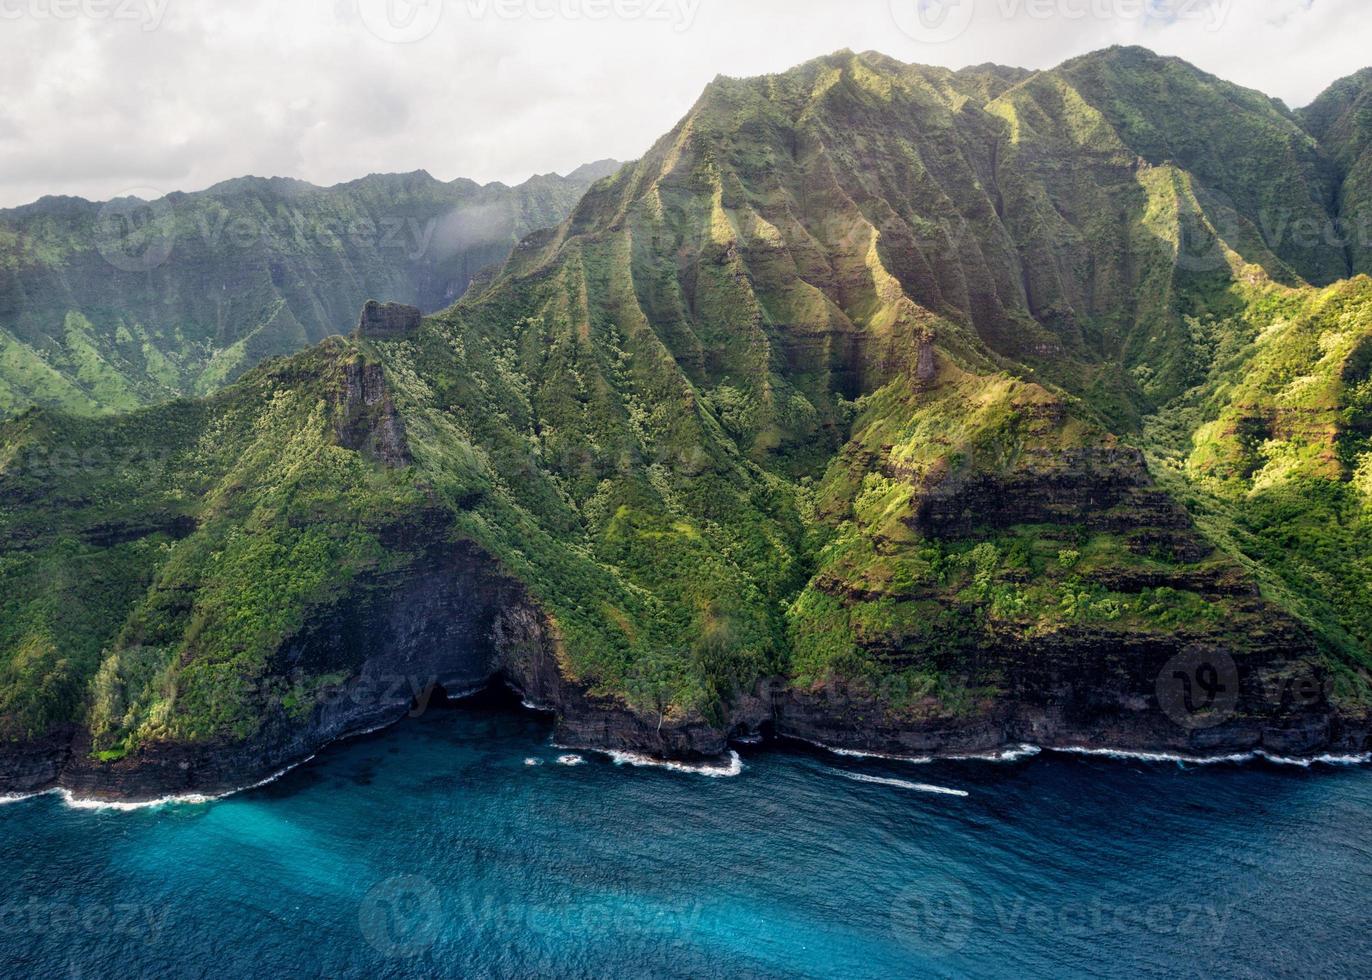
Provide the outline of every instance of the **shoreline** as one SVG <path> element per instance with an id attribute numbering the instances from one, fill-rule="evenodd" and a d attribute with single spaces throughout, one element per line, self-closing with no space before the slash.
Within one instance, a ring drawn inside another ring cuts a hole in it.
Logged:
<path id="1" fill-rule="evenodd" d="M 1281 756 L 1261 749 L 1208 756 L 1196 756 L 1169 752 L 1076 745 L 1040 745 L 1018 742 L 982 753 L 933 754 L 920 756 L 906 756 L 834 746 L 800 736 L 782 734 L 769 736 L 753 735 L 729 739 L 730 746 L 782 746 L 791 741 L 844 758 L 872 759 L 915 765 L 926 765 L 938 762 L 982 762 L 1012 765 L 1047 753 L 1124 761 L 1197 766 L 1238 765 L 1260 762 L 1287 768 L 1310 769 L 1318 765 L 1336 768 L 1372 764 L 1372 752 L 1360 754 L 1323 754 L 1307 757 Z M 173 806 L 203 806 L 263 787 L 314 761 L 333 746 L 395 728 L 406 719 L 402 718 L 338 736 L 303 758 L 249 784 L 212 793 L 173 794 L 145 800 L 126 800 L 77 797 L 72 790 L 59 785 L 28 793 L 0 794 L 0 808 L 45 796 L 58 795 L 68 809 L 125 812 Z M 554 741 L 553 748 L 576 752 L 590 752 L 607 757 L 616 767 L 655 768 L 709 778 L 733 778 L 747 768 L 738 752 L 730 747 L 717 764 L 688 762 L 608 747 L 562 745 Z M 531 714 L 545 716 L 556 711 L 519 695 L 519 708 Z M 448 697 L 455 704 L 474 698 L 500 685 L 488 685 Z"/>
<path id="2" fill-rule="evenodd" d="M 904 756 L 836 747 L 798 736 L 785 735 L 781 739 L 803 743 L 842 757 L 866 758 L 920 765 L 942 762 L 976 761 L 998 763 L 1012 763 L 1047 753 L 1158 763 L 1188 764 L 1206 766 L 1263 761 L 1274 765 L 1309 769 L 1318 764 L 1334 767 L 1372 764 L 1372 753 L 1342 755 L 1329 753 L 1306 757 L 1282 756 L 1260 749 L 1209 756 L 1197 756 L 1157 751 L 1076 745 L 1038 745 L 1022 743 L 980 754 L 936 754 L 924 756 Z"/>

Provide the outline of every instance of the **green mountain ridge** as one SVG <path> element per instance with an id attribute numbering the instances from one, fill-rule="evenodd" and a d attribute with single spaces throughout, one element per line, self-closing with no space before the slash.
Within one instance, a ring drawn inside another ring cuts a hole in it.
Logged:
<path id="1" fill-rule="evenodd" d="M 195 193 L 175 193 L 151 202 L 128 198 L 103 203 L 52 197 L 0 213 L 0 414 L 13 414 L 36 403 L 87 413 L 125 410 L 184 394 L 205 394 L 222 386 L 266 357 L 297 352 L 336 331 L 366 299 L 376 297 L 417 304 L 430 312 L 453 303 L 482 268 L 502 262 L 519 237 L 561 220 L 590 183 L 618 165 L 605 161 L 580 168 L 568 177 L 540 175 L 514 188 L 465 180 L 441 182 L 422 171 L 401 175 L 375 175 L 325 189 L 286 178 L 238 178 Z"/>
<path id="2" fill-rule="evenodd" d="M 715 80 L 687 116 L 640 160 L 595 183 L 560 225 L 524 238 L 501 269 L 405 336 L 360 332 L 254 369 L 220 393 L 95 422 L 41 409 L 0 428 L 0 540 L 5 540 L 0 718 L 24 745 L 69 725 L 121 773 L 177 746 L 288 746 L 332 718 L 328 692 L 348 688 L 405 643 L 379 607 L 410 595 L 405 630 L 424 633 L 443 619 L 430 573 L 442 555 L 474 548 L 485 570 L 525 598 L 482 584 L 472 594 L 504 597 L 475 630 L 491 655 L 475 673 L 502 676 L 559 710 L 564 743 L 691 756 L 719 754 L 729 733 L 764 729 L 875 752 L 986 750 L 1014 741 L 1189 751 L 1366 751 L 1371 700 L 1372 279 L 1349 274 L 1344 244 L 1291 230 L 1339 221 L 1331 204 L 1360 194 L 1359 173 L 1313 134 L 1333 130 L 1266 97 L 1139 49 L 1109 49 L 1036 74 L 984 66 L 956 72 L 843 51 L 771 77 Z M 1162 683 L 1195 658 L 1232 667 L 1230 710 L 1201 724 L 1179 722 Z"/>

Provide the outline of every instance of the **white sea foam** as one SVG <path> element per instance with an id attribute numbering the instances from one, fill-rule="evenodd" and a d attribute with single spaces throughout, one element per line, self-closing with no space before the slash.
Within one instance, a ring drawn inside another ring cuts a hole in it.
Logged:
<path id="1" fill-rule="evenodd" d="M 1109 758 L 1114 760 L 1209 765 L 1250 761 L 1256 757 L 1253 753 L 1246 753 L 1207 757 L 1191 756 L 1173 753 L 1140 751 L 1109 748 L 1094 748 L 1078 746 L 1051 747 L 1050 751 L 1057 753 Z"/>
<path id="2" fill-rule="evenodd" d="M 801 741 L 842 757 L 883 760 L 922 765 L 938 761 L 980 761 L 1002 763 L 1008 763 L 1035 756 L 1042 751 L 1039 747 L 1027 744 L 1009 746 L 983 753 L 956 755 L 908 756 L 843 748 L 828 745 L 824 743 L 795 736 L 787 736 L 797 741 Z"/>
<path id="3" fill-rule="evenodd" d="M 883 753 L 823 746 L 836 755 L 849 758 L 874 759 L 903 762 L 913 764 L 927 764 L 934 761 L 934 756 L 905 756 Z"/>
<path id="4" fill-rule="evenodd" d="M 69 788 L 54 788 L 30 794 L 12 794 L 0 797 L 0 805 L 52 794 L 59 796 L 65 805 L 73 809 L 129 812 L 146 809 L 154 809 L 174 805 L 202 805 L 214 802 L 273 783 L 295 769 L 312 761 L 317 757 L 316 753 L 287 766 L 256 782 L 215 794 L 173 794 L 151 800 L 129 801 L 77 797 Z M 385 723 L 340 737 L 334 742 L 341 742 L 375 733 L 390 727 L 394 723 Z"/>
<path id="5" fill-rule="evenodd" d="M 1016 746 L 1009 746 L 986 753 L 942 756 L 939 758 L 951 761 L 981 761 L 1007 763 L 1013 762 L 1039 755 L 1042 750 L 1037 746 L 1026 744 L 1021 744 Z"/>
<path id="6" fill-rule="evenodd" d="M 524 758 L 524 765 L 530 767 L 541 766 L 543 763 L 541 759 L 532 757 Z"/>
<path id="7" fill-rule="evenodd" d="M 508 681 L 503 682 L 507 689 L 520 699 L 521 706 L 530 711 L 545 714 L 556 714 L 556 709 L 534 701 L 521 689 Z"/>
<path id="8" fill-rule="evenodd" d="M 221 800 L 240 793 L 263 787 L 281 778 L 292 770 L 313 760 L 317 756 L 313 754 L 308 757 L 290 765 L 257 782 L 216 794 L 188 794 L 170 795 L 147 801 L 125 801 L 78 798 L 69 789 L 61 788 L 52 791 L 59 795 L 67 806 L 74 809 L 128 812 L 145 809 L 153 809 L 174 805 L 202 805 Z M 368 731 L 355 733 L 349 737 L 360 737 L 388 726 L 379 726 Z"/>
<path id="9" fill-rule="evenodd" d="M 737 752 L 730 750 L 728 763 L 724 765 L 692 764 L 668 760 L 664 760 L 637 753 L 610 750 L 605 753 L 618 765 L 629 765 L 637 767 L 655 767 L 714 778 L 738 776 L 744 767 L 741 759 Z"/>
<path id="10" fill-rule="evenodd" d="M 1328 754 L 1307 758 L 1299 758 L 1279 756 L 1262 751 L 1258 751 L 1255 755 L 1275 764 L 1296 766 L 1304 768 L 1308 768 L 1315 764 L 1335 766 L 1364 765 L 1372 762 L 1372 753 L 1356 755 L 1340 755 Z"/>
<path id="11" fill-rule="evenodd" d="M 1250 762 L 1260 759 L 1273 764 L 1309 768 L 1316 764 L 1336 766 L 1343 765 L 1362 765 L 1372 762 L 1372 753 L 1357 755 L 1338 755 L 1328 754 L 1310 757 L 1290 757 L 1277 755 L 1262 750 L 1213 756 L 1195 756 L 1173 753 L 1139 751 L 1108 748 L 1062 747 L 1050 749 L 1054 752 L 1102 757 L 1122 760 L 1199 765 L 1236 764 Z"/>
<path id="12" fill-rule="evenodd" d="M 913 782 L 894 778 L 882 777 L 833 769 L 827 770 L 838 776 L 860 782 L 900 788 L 918 792 L 967 798 L 970 794 L 966 791 L 929 784 Z"/>
<path id="13" fill-rule="evenodd" d="M 803 742 L 842 757 L 896 761 L 914 764 L 926 764 L 934 761 L 933 757 L 924 756 L 920 757 L 896 755 L 834 747 L 818 741 L 796 736 L 785 736 L 795 741 Z"/>
<path id="14" fill-rule="evenodd" d="M 1047 751 L 1133 761 L 1200 765 L 1237 764 L 1261 759 L 1274 764 L 1308 768 L 1317 764 L 1335 766 L 1362 765 L 1372 763 L 1372 753 L 1339 755 L 1329 754 L 1303 758 L 1281 756 L 1261 750 L 1212 756 L 1194 756 L 1176 753 L 1076 746 L 1048 747 Z M 1039 755 L 1045 748 L 1026 743 L 1006 747 L 986 753 L 961 755 L 905 756 L 841 748 L 797 736 L 787 737 L 815 746 L 842 757 L 875 759 L 923 765 L 936 761 L 981 761 L 1008 763 Z"/>
<path id="15" fill-rule="evenodd" d="M 155 809 L 172 805 L 203 805 L 222 798 L 238 790 L 212 796 L 199 794 L 171 795 L 147 801 L 124 801 L 78 798 L 69 790 L 60 788 L 57 793 L 62 799 L 65 805 L 72 809 L 128 812 L 145 809 Z"/>
<path id="16" fill-rule="evenodd" d="M 489 684 L 454 693 L 448 693 L 447 697 L 449 701 L 461 701 L 478 695 L 483 693 L 489 689 Z"/>
<path id="17" fill-rule="evenodd" d="M 45 790 L 31 793 L 14 793 L 0 794 L 0 806 L 13 804 L 51 794 L 57 792 L 54 790 Z"/>
<path id="18" fill-rule="evenodd" d="M 558 757 L 557 762 L 562 765 L 567 766 L 578 766 L 585 763 L 585 759 L 581 755 L 575 754 L 565 754 Z"/>

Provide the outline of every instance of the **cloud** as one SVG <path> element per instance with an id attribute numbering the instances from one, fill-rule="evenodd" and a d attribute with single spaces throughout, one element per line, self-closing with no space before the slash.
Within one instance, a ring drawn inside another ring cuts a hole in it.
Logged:
<path id="1" fill-rule="evenodd" d="M 712 76 L 770 73 L 841 47 L 881 50 L 902 60 L 958 66 L 989 61 L 1040 68 L 1112 43 L 1142 43 L 1300 106 L 1334 79 L 1365 66 L 1364 6 L 1357 0 L 493 0 L 243 0 L 78 0 L 58 18 L 47 0 L 0 0 L 0 82 L 7 99 L 0 121 L 0 205 L 13 205 L 53 192 L 105 199 L 134 187 L 190 190 L 243 174 L 292 176 L 327 184 L 378 171 L 428 170 L 439 177 L 511 181 L 609 156 L 636 158 L 685 112 Z M 918 26 L 951 14 L 933 33 Z"/>

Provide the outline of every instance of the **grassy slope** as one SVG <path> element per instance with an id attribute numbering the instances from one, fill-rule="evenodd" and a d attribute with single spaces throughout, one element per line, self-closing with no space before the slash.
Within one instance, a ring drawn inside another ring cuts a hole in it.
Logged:
<path id="1" fill-rule="evenodd" d="M 1328 162 L 1279 106 L 1172 62 L 1124 49 L 1039 74 L 928 69 L 843 53 L 767 79 L 716 81 L 688 117 L 638 163 L 595 185 L 560 228 L 524 241 L 498 278 L 403 341 L 337 341 L 256 371 L 208 402 L 184 401 L 99 424 L 41 411 L 8 424 L 0 441 L 5 596 L 0 712 L 13 734 L 84 716 L 107 752 L 144 738 L 240 735 L 252 729 L 271 693 L 272 653 L 311 615 L 327 611 L 372 568 L 406 559 L 378 546 L 386 524 L 435 510 L 530 587 L 563 632 L 571 674 L 637 705 L 716 713 L 731 694 L 774 672 L 803 685 L 873 685 L 898 712 L 961 712 L 986 692 L 969 686 L 966 657 L 987 644 L 1022 650 L 1072 628 L 1122 636 L 1228 635 L 1238 653 L 1262 624 L 1212 584 L 1257 575 L 1270 599 L 1309 625 L 1346 670 L 1367 661 L 1366 279 L 1315 290 L 1302 277 L 1326 278 L 1342 258 L 1269 236 L 1265 208 L 1307 214 Z M 339 373 L 357 359 L 381 365 L 406 430 L 413 465 L 395 470 L 337 444 Z M 1018 496 L 1099 479 L 1128 489 L 1116 504 L 1057 514 L 1051 500 L 1009 525 L 984 501 L 960 516 L 948 501 L 977 486 Z M 1154 474 L 1221 551 L 1200 547 L 1131 461 L 1146 447 Z M 1204 117 L 1203 139 L 1173 128 L 1161 99 Z M 152 476 L 102 462 L 156 448 L 164 451 Z M 43 464 L 63 447 L 98 461 L 74 476 Z M 1240 183 L 1203 153 L 1218 146 Z"/>
<path id="2" fill-rule="evenodd" d="M 1326 645 L 1352 664 L 1372 665 L 1372 569 L 1367 559 L 1372 541 L 1372 442 L 1372 383 L 1372 280 L 1361 276 L 1320 290 L 1269 287 L 1256 291 L 1223 331 L 1233 340 L 1202 383 L 1159 413 L 1150 426 L 1155 466 L 1179 492 L 1189 495 L 1203 525 L 1218 540 L 1257 568 L 1269 588 L 1318 630 Z"/>

